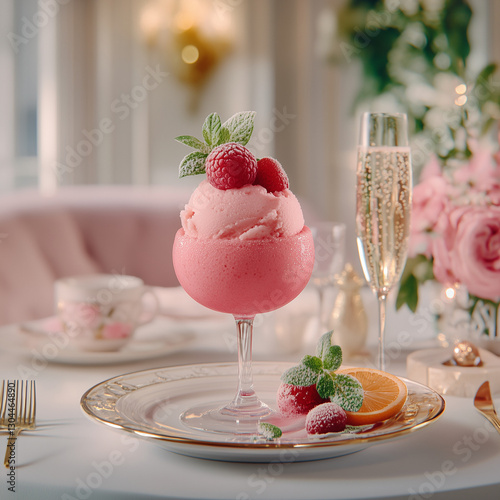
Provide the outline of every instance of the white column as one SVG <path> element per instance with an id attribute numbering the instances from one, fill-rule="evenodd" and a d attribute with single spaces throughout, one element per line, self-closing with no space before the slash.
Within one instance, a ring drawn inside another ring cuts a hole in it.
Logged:
<path id="1" fill-rule="evenodd" d="M 13 32 L 13 24 L 14 0 L 2 0 L 2 13 L 0 17 L 0 32 L 2 35 L 0 39 L 0 67 L 2 74 L 0 89 L 2 97 L 0 101 L 0 191 L 7 191 L 12 189 L 14 185 L 14 178 L 13 171 L 15 150 L 14 152 L 15 138 L 14 126 L 15 120 L 14 93 L 15 89 L 15 66 L 14 62 L 15 56 L 16 38 L 19 34 Z"/>
<path id="2" fill-rule="evenodd" d="M 131 183 L 135 185 L 148 185 L 151 179 L 149 139 L 150 104 L 149 91 L 146 98 L 134 111 L 131 115 Z M 132 81 L 136 84 L 141 84 L 145 74 L 145 69 L 148 64 L 148 58 L 145 46 L 141 41 L 141 37 L 139 21 L 142 10 L 145 2 L 137 1 L 132 4 L 131 29 L 131 33 L 132 39 L 136 41 L 132 48 Z"/>
<path id="3" fill-rule="evenodd" d="M 57 189 L 59 176 L 64 175 L 64 168 L 59 161 L 58 153 L 59 143 L 59 88 L 57 55 L 58 39 L 58 24 L 54 19 L 38 31 L 38 38 L 38 155 L 39 187 L 42 193 L 51 194 Z"/>
<path id="4" fill-rule="evenodd" d="M 113 4 L 107 0 L 95 2 L 95 48 L 95 86 L 96 90 L 95 97 L 96 114 L 100 119 L 109 117 L 112 122 L 110 128 L 111 132 L 105 136 L 95 155 L 97 177 L 93 182 L 105 184 L 114 182 L 114 165 L 116 157 L 114 152 L 116 125 L 111 117 L 111 104 L 117 96 L 114 86 L 114 79 L 113 26 Z"/>

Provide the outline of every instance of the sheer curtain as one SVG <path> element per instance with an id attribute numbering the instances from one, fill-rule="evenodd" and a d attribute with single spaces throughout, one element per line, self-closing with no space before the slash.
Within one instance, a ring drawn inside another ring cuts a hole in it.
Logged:
<path id="1" fill-rule="evenodd" d="M 200 135 L 204 116 L 217 110 L 223 118 L 243 109 L 256 109 L 260 120 L 266 121 L 271 107 L 271 70 L 262 48 L 266 35 L 258 37 L 247 28 L 259 17 L 266 21 L 267 2 L 237 2 L 225 15 L 231 16 L 237 34 L 231 54 L 223 60 L 200 92 L 199 105 L 195 108 L 189 105 L 190 91 L 179 81 L 168 60 L 168 48 L 164 45 L 148 46 L 141 22 L 147 6 L 167 4 L 182 5 L 168 0 L 74 0 L 61 8 L 55 24 L 41 34 L 40 67 L 40 146 L 41 186 L 49 190 L 59 185 L 88 183 L 109 184 L 162 184 L 174 182 L 177 177 L 177 165 L 186 148 L 172 139 L 182 133 Z"/>

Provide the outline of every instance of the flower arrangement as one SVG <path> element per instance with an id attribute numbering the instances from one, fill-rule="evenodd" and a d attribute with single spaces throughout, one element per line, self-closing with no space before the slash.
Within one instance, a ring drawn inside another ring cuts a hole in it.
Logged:
<path id="1" fill-rule="evenodd" d="M 435 155 L 423 170 L 420 179 L 413 192 L 413 207 L 409 249 L 409 257 L 401 283 L 396 303 L 397 309 L 406 303 L 413 312 L 418 307 L 418 286 L 425 281 L 434 279 L 446 286 L 460 285 L 466 288 L 470 298 L 468 305 L 471 316 L 479 305 L 486 306 L 488 318 L 483 318 L 483 332 L 492 336 L 498 336 L 497 326 L 500 301 L 500 154 L 476 145 L 470 158 L 452 167 L 449 163 L 442 168 Z"/>
<path id="2" fill-rule="evenodd" d="M 411 138 L 413 170 L 418 174 L 433 154 L 444 162 L 457 157 L 467 158 L 470 154 L 467 138 L 473 131 L 478 136 L 484 134 L 500 117 L 500 88 L 498 84 L 498 72 L 495 64 L 488 64 L 478 72 L 469 68 L 466 62 L 471 51 L 468 31 L 474 12 L 467 0 L 348 0 L 333 18 L 329 35 L 323 34 L 324 57 L 337 63 L 359 61 L 363 72 L 354 107 L 369 107 L 372 111 L 383 110 L 403 111 L 408 115 Z"/>
<path id="3" fill-rule="evenodd" d="M 330 50 L 323 55 L 336 62 L 358 60 L 363 70 L 363 77 L 354 106 L 368 105 L 371 110 L 396 110 L 406 112 L 409 118 L 414 176 L 420 180 L 414 187 L 412 222 L 409 257 L 401 282 L 396 304 L 398 309 L 405 303 L 413 312 L 417 310 L 419 285 L 433 279 L 445 286 L 466 288 L 468 317 L 481 316 L 478 325 L 483 333 L 500 337 L 497 326 L 500 300 L 500 154 L 497 140 L 492 147 L 486 146 L 489 132 L 500 119 L 500 86 L 496 65 L 488 64 L 478 73 L 472 75 L 467 63 L 471 49 L 467 31 L 475 13 L 468 0 L 348 0 L 330 24 Z"/>

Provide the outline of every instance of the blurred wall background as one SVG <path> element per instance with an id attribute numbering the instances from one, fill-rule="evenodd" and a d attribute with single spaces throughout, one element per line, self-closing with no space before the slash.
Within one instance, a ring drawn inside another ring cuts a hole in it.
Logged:
<path id="1" fill-rule="evenodd" d="M 179 134 L 201 135 L 201 124 L 207 114 L 216 110 L 224 120 L 236 111 L 251 109 L 258 111 L 254 137 L 250 145 L 257 156 L 272 155 L 280 159 L 288 173 L 293 191 L 311 204 L 321 218 L 346 221 L 350 228 L 348 253 L 355 253 L 353 227 L 354 215 L 355 152 L 358 115 L 362 108 L 352 109 L 363 78 L 359 60 L 339 50 L 341 40 L 337 38 L 339 11 L 348 4 L 347 0 L 0 0 L 0 61 L 1 87 L 0 112 L 0 193 L 34 185 L 49 194 L 61 186 L 75 184 L 159 184 L 191 189 L 200 178 L 177 180 L 177 166 L 187 149 L 172 139 Z M 469 31 L 471 46 L 470 69 L 477 72 L 489 61 L 500 63 L 500 33 L 495 28 L 500 22 L 499 0 L 470 0 L 473 15 Z M 386 2 L 389 9 L 400 5 L 409 10 L 419 4 L 418 0 L 394 0 Z M 438 7 L 444 0 L 420 0 L 430 8 Z M 337 53 L 337 62 L 331 63 L 331 53 Z"/>

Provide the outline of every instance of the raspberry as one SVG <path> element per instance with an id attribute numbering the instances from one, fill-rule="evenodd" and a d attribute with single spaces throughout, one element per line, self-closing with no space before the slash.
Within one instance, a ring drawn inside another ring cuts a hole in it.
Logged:
<path id="1" fill-rule="evenodd" d="M 238 143 L 231 142 L 223 144 L 213 149 L 206 159 L 205 167 L 208 180 L 213 187 L 223 190 L 234 188 L 239 188 L 254 182 L 257 170 L 257 161 L 253 154 L 244 146 Z"/>
<path id="2" fill-rule="evenodd" d="M 308 434 L 325 434 L 331 432 L 339 432 L 345 429 L 347 421 L 347 414 L 340 406 L 334 403 L 324 403 L 313 408 L 308 414 L 306 418 L 306 430 Z"/>
<path id="3" fill-rule="evenodd" d="M 280 163 L 276 160 L 269 157 L 261 158 L 257 163 L 257 174 L 254 183 L 265 187 L 268 192 L 282 191 L 289 188 L 289 181 L 286 173 Z"/>
<path id="4" fill-rule="evenodd" d="M 281 383 L 277 395 L 277 405 L 280 411 L 283 415 L 306 414 L 314 407 L 328 400 L 322 399 L 317 392 L 315 385 L 305 386 L 299 386 L 285 383 Z"/>

